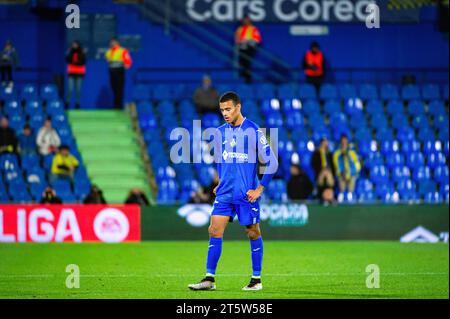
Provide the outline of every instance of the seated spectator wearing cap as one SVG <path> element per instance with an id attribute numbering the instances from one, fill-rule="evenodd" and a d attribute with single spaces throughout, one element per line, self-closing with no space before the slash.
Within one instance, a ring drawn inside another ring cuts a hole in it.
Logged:
<path id="1" fill-rule="evenodd" d="M 21 133 L 18 138 L 19 142 L 19 146 L 21 156 L 28 155 L 36 155 L 37 153 L 36 137 L 35 137 L 29 124 L 25 124 Z"/>
<path id="2" fill-rule="evenodd" d="M 138 188 L 133 188 L 129 193 L 127 199 L 125 200 L 125 204 L 137 204 L 141 206 L 147 206 L 150 204 L 148 199 L 144 193 Z"/>
<path id="3" fill-rule="evenodd" d="M 59 136 L 55 129 L 52 126 L 51 119 L 47 118 L 44 123 L 43 127 L 40 128 L 38 132 L 36 142 L 39 148 L 39 153 L 44 156 L 46 155 L 55 153 L 60 145 L 61 145 L 61 141 Z"/>
<path id="4" fill-rule="evenodd" d="M 287 191 L 289 199 L 294 200 L 304 200 L 308 199 L 311 195 L 313 191 L 313 185 L 307 174 L 301 169 L 299 165 L 296 164 L 291 166 L 290 170 L 291 172 L 291 176 L 287 184 Z"/>
<path id="5" fill-rule="evenodd" d="M 319 143 L 319 145 L 313 153 L 311 160 L 311 165 L 314 171 L 317 185 L 318 189 L 318 196 L 320 200 L 325 201 L 329 201 L 331 194 L 331 199 L 335 198 L 333 189 L 335 184 L 334 177 L 334 169 L 333 164 L 332 155 L 328 147 L 328 141 L 326 138 L 322 138 Z M 324 197 L 324 191 L 327 190 L 326 195 L 326 200 Z"/>
<path id="6" fill-rule="evenodd" d="M 70 154 L 68 146 L 62 145 L 59 149 L 59 151 L 53 159 L 51 170 L 51 180 L 53 181 L 59 179 L 64 179 L 68 180 L 73 181 L 73 174 L 75 170 L 79 165 L 78 160 L 74 156 Z"/>
<path id="7" fill-rule="evenodd" d="M 203 114 L 209 112 L 217 112 L 218 108 L 219 95 L 216 89 L 212 85 L 212 80 L 208 75 L 204 75 L 202 81 L 202 85 L 195 90 L 193 97 L 193 101 L 196 106 L 198 113 Z"/>
<path id="8" fill-rule="evenodd" d="M 342 193 L 346 191 L 350 192 L 354 192 L 356 181 L 359 173 L 361 169 L 361 165 L 358 158 L 356 152 L 349 147 L 348 138 L 346 135 L 342 135 L 340 139 L 340 147 L 333 155 L 333 161 L 335 168 L 336 173 L 339 183 L 339 191 Z"/>
<path id="9" fill-rule="evenodd" d="M 2 117 L 0 121 L 0 154 L 11 153 L 15 153 L 17 150 L 17 145 L 18 143 L 16 135 L 13 129 L 9 127 L 9 122 L 7 118 L 6 117 Z"/>

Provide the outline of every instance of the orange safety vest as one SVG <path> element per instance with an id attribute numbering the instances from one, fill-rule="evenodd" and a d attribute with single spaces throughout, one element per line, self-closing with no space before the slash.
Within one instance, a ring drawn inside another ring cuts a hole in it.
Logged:
<path id="1" fill-rule="evenodd" d="M 313 54 L 309 49 L 306 54 L 306 62 L 307 64 L 311 64 L 317 66 L 317 70 L 308 69 L 308 68 L 304 70 L 306 76 L 321 76 L 324 74 L 323 67 L 324 59 L 323 55 L 320 51 L 315 54 Z"/>
<path id="2" fill-rule="evenodd" d="M 122 47 L 118 46 L 118 47 L 111 48 L 105 53 L 105 57 L 109 64 L 109 67 L 114 68 L 118 67 L 131 66 L 132 62 L 132 60 L 128 50 Z"/>
<path id="3" fill-rule="evenodd" d="M 85 65 L 78 65 L 70 63 L 69 63 L 67 67 L 67 73 L 70 75 L 83 75 L 86 73 L 86 69 Z M 73 57 L 72 62 L 76 62 L 78 59 L 78 54 L 76 53 L 74 53 Z"/>
<path id="4" fill-rule="evenodd" d="M 244 25 L 246 26 L 241 26 L 240 29 L 238 38 L 238 42 L 240 43 L 248 41 L 253 41 L 257 43 L 261 43 L 262 38 L 259 31 L 256 26 L 250 25 Z"/>

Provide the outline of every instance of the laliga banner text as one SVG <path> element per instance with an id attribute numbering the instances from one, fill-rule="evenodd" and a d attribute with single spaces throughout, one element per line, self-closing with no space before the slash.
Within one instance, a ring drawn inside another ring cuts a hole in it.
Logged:
<path id="1" fill-rule="evenodd" d="M 140 228 L 140 207 L 136 205 L 117 205 L 112 206 L 104 205 L 0 205 L 0 242 L 34 242 L 38 243 L 57 242 L 102 242 L 111 243 L 140 241 L 141 235 Z"/>

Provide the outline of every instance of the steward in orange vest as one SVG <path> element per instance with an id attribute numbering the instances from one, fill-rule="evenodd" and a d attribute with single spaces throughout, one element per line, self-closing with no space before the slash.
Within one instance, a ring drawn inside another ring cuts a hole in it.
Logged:
<path id="1" fill-rule="evenodd" d="M 84 76 L 86 72 L 86 56 L 84 51 L 81 45 L 78 41 L 73 41 L 69 49 L 66 54 L 67 69 L 68 79 L 68 91 L 65 102 L 66 108 L 68 108 L 70 102 L 74 91 L 75 91 L 75 108 L 79 108 L 80 106 L 81 88 Z"/>
<path id="2" fill-rule="evenodd" d="M 239 52 L 239 58 L 240 76 L 244 78 L 247 83 L 250 83 L 252 80 L 251 67 L 251 63 L 253 58 L 256 53 L 257 45 L 261 43 L 262 39 L 261 35 L 257 27 L 253 25 L 248 15 L 243 18 L 241 26 L 239 26 L 235 33 L 235 42 L 238 48 Z"/>
<path id="3" fill-rule="evenodd" d="M 325 71 L 324 66 L 325 68 L 325 59 L 323 54 L 320 50 L 319 44 L 316 42 L 312 42 L 310 48 L 306 53 L 303 60 L 303 67 L 307 82 L 314 85 L 319 92 L 320 87 L 324 79 Z"/>
<path id="4" fill-rule="evenodd" d="M 110 81 L 114 96 L 114 107 L 119 109 L 123 109 L 123 95 L 125 83 L 125 69 L 129 69 L 132 64 L 132 60 L 128 50 L 120 46 L 120 44 L 117 39 L 113 38 L 110 42 L 110 49 L 105 53 L 105 57 L 109 65 Z"/>

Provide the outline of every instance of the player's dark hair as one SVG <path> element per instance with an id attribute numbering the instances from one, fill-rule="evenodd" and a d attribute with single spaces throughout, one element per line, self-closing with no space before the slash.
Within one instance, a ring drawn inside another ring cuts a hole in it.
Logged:
<path id="1" fill-rule="evenodd" d="M 344 139 L 348 140 L 348 136 L 346 134 L 342 134 L 340 137 L 340 141 L 342 141 Z"/>
<path id="2" fill-rule="evenodd" d="M 233 101 L 233 103 L 236 107 L 236 105 L 241 103 L 240 97 L 234 92 L 230 91 L 227 91 L 229 92 L 225 92 L 221 97 L 220 96 L 219 103 L 224 103 L 228 101 Z"/>

